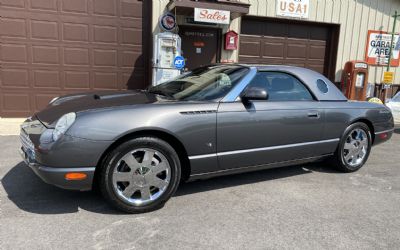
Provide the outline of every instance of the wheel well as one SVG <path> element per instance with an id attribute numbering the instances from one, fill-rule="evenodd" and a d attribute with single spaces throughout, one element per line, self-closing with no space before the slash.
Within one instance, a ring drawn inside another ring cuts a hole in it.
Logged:
<path id="1" fill-rule="evenodd" d="M 353 124 L 357 122 L 361 122 L 366 124 L 370 130 L 371 132 L 371 137 L 372 143 L 374 143 L 375 137 L 374 128 L 372 122 L 366 119 L 359 119 L 352 122 L 352 124 Z"/>
<path id="2" fill-rule="evenodd" d="M 191 169 L 190 163 L 187 152 L 185 148 L 181 142 L 174 136 L 166 132 L 155 130 L 142 130 L 140 131 L 136 131 L 129 134 L 125 135 L 117 140 L 108 147 L 102 155 L 97 164 L 94 176 L 94 181 L 93 183 L 94 189 L 97 184 L 98 174 L 102 163 L 109 153 L 118 146 L 123 143 L 134 138 L 145 136 L 149 136 L 156 137 L 165 141 L 173 147 L 177 153 L 181 163 L 182 173 L 181 179 L 184 181 L 188 179 L 190 175 Z"/>

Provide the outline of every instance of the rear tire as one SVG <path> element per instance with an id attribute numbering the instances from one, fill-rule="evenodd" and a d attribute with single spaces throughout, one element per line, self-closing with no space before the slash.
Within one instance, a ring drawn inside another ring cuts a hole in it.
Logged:
<path id="1" fill-rule="evenodd" d="M 372 142 L 371 137 L 371 133 L 369 128 L 366 124 L 361 122 L 357 122 L 348 126 L 343 134 L 337 149 L 334 155 L 330 160 L 331 164 L 339 171 L 348 173 L 357 171 L 359 169 L 364 165 L 368 158 L 370 153 Z"/>
<path id="2" fill-rule="evenodd" d="M 110 152 L 103 162 L 99 177 L 99 187 L 104 198 L 113 206 L 122 211 L 129 213 L 142 213 L 152 211 L 161 208 L 165 203 L 175 192 L 180 182 L 181 174 L 181 168 L 179 158 L 176 152 L 167 142 L 155 137 L 140 137 L 129 140 L 123 143 Z"/>

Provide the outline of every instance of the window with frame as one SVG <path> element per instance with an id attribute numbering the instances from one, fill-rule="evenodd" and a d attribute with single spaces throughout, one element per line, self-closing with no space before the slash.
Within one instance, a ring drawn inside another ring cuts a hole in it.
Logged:
<path id="1" fill-rule="evenodd" d="M 249 87 L 257 87 L 262 88 L 266 90 L 268 94 L 268 101 L 310 101 L 314 100 L 313 96 L 307 88 L 295 77 L 289 74 L 282 72 L 263 71 L 265 72 L 258 72 L 251 82 L 249 83 Z"/>

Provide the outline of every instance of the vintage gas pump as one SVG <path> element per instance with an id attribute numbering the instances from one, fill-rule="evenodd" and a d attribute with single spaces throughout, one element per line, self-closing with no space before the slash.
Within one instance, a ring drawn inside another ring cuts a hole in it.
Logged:
<path id="1" fill-rule="evenodd" d="M 176 57 L 181 55 L 181 39 L 179 35 L 169 32 L 164 32 L 156 35 L 154 41 L 153 64 L 153 85 L 157 85 L 161 83 L 169 80 L 181 74 L 181 70 L 174 67 L 174 61 Z"/>
<path id="2" fill-rule="evenodd" d="M 341 88 L 343 93 L 348 99 L 353 100 L 366 101 L 366 96 L 368 77 L 368 66 L 366 62 L 362 61 L 357 61 L 348 61 L 345 65 L 342 76 Z"/>

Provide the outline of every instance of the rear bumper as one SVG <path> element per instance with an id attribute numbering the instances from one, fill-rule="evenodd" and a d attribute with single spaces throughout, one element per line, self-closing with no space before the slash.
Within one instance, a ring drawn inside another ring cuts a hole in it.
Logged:
<path id="1" fill-rule="evenodd" d="M 24 152 L 23 148 L 20 148 L 19 152 L 26 165 L 30 167 L 36 175 L 40 177 L 43 181 L 47 183 L 64 189 L 85 191 L 87 190 L 91 190 L 94 177 L 95 167 L 77 168 L 54 168 L 41 165 L 36 162 L 32 162 L 29 158 L 26 152 Z M 65 177 L 66 173 L 77 172 L 86 174 L 87 177 L 83 180 L 67 180 Z"/>
<path id="2" fill-rule="evenodd" d="M 374 144 L 374 146 L 384 142 L 390 139 L 392 136 L 394 132 L 394 128 L 388 130 L 377 132 L 375 132 L 374 141 L 373 146 Z"/>

